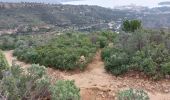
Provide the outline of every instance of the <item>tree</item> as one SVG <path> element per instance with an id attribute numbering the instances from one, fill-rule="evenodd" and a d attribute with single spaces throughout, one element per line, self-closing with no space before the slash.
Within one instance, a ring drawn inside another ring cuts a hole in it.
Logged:
<path id="1" fill-rule="evenodd" d="M 136 30 L 141 28 L 142 27 L 141 22 L 142 21 L 136 20 L 127 20 L 123 22 L 123 31 L 128 32 L 134 32 Z"/>

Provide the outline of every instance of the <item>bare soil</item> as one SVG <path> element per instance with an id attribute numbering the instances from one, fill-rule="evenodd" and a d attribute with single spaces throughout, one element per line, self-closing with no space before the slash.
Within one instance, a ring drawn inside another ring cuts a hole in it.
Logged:
<path id="1" fill-rule="evenodd" d="M 81 94 L 82 100 L 114 100 L 116 99 L 116 95 L 118 91 L 130 88 L 143 89 L 147 91 L 149 95 L 151 100 L 170 100 L 170 80 L 166 79 L 158 81 L 155 82 L 143 77 L 143 78 L 137 73 L 132 72 L 120 77 L 116 77 L 112 75 L 107 73 L 104 68 L 104 64 L 100 57 L 101 51 L 100 51 L 96 53 L 96 55 L 91 63 L 87 66 L 86 70 L 82 72 L 78 71 L 72 72 L 65 72 L 57 70 L 50 68 L 48 68 L 48 74 L 54 79 L 63 78 L 61 79 L 70 80 L 74 80 L 76 85 L 81 89 Z M 30 65 L 19 61 L 12 55 L 13 51 L 5 51 L 4 53 L 10 65 L 12 64 L 12 60 L 16 60 L 16 63 L 21 65 L 25 68 L 26 68 Z"/>

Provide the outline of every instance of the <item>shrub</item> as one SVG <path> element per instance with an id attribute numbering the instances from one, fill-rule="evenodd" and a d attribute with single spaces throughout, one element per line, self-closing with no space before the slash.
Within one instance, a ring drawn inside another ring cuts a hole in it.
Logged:
<path id="1" fill-rule="evenodd" d="M 147 75 L 150 76 L 154 76 L 156 74 L 157 66 L 156 68 L 157 65 L 156 64 L 151 57 L 146 55 L 144 51 L 140 51 L 136 52 L 136 53 L 132 58 L 131 63 L 131 67 L 135 69 L 135 70 L 142 71 Z"/>
<path id="2" fill-rule="evenodd" d="M 0 49 L 5 50 L 10 50 L 15 48 L 15 39 L 13 37 L 7 36 L 2 36 L 0 39 Z"/>
<path id="3" fill-rule="evenodd" d="M 9 100 L 13 100 L 14 98 L 17 100 L 41 100 L 45 98 L 49 98 L 51 94 L 52 96 L 52 100 L 79 100 L 80 98 L 79 89 L 75 86 L 73 81 L 57 81 L 57 83 L 55 85 L 51 84 L 51 79 L 47 76 L 46 72 L 46 68 L 43 66 L 35 65 L 35 64 L 31 66 L 25 71 L 18 66 L 17 65 L 13 65 L 10 70 L 6 71 L 4 75 L 2 80 L 0 80 L 0 99 Z M 56 96 L 58 97 L 55 97 Z"/>
<path id="4" fill-rule="evenodd" d="M 113 51 L 113 49 L 108 47 L 107 47 L 103 49 L 101 53 L 101 56 L 103 60 L 109 58 L 111 55 Z"/>
<path id="5" fill-rule="evenodd" d="M 161 66 L 161 72 L 165 75 L 170 75 L 170 62 L 166 62 L 168 63 L 163 63 Z"/>
<path id="6" fill-rule="evenodd" d="M 108 38 L 102 37 L 99 38 L 100 48 L 105 48 L 103 47 L 107 46 L 108 42 L 107 44 L 107 39 Z"/>
<path id="7" fill-rule="evenodd" d="M 27 100 L 31 99 L 33 100 L 42 98 L 47 95 L 48 91 L 48 87 L 50 83 L 50 82 L 49 78 L 45 74 L 45 67 L 37 65 L 32 65 L 29 69 L 28 67 L 27 73 L 23 73 L 25 72 L 19 67 L 21 66 L 13 65 L 11 68 L 11 70 L 7 71 L 5 75 L 4 75 L 2 80 L 0 84 L 1 88 L 0 90 L 1 94 L 5 93 L 7 94 L 5 94 L 8 100 L 18 99 L 22 99 Z"/>
<path id="8" fill-rule="evenodd" d="M 80 90 L 75 86 L 73 81 L 60 81 L 62 80 L 58 81 L 57 81 L 54 86 L 53 84 L 50 88 L 51 93 L 52 91 L 52 99 L 55 100 L 80 100 L 80 96 L 79 92 Z"/>
<path id="9" fill-rule="evenodd" d="M 105 58 L 104 61 L 105 59 L 105 69 L 115 75 L 119 75 L 124 73 L 128 71 L 129 58 L 127 54 L 124 52 L 119 52 L 121 53 L 116 52 L 114 53 L 112 53 L 109 58 Z"/>
<path id="10" fill-rule="evenodd" d="M 149 97 L 147 93 L 142 90 L 130 89 L 129 90 L 125 90 L 118 93 L 118 97 L 117 95 L 118 100 L 149 100 Z"/>
<path id="11" fill-rule="evenodd" d="M 2 51 L 0 49 L 0 80 L 2 77 L 2 72 L 3 70 L 7 70 L 9 67 L 8 63 Z"/>
<path id="12" fill-rule="evenodd" d="M 14 52 L 14 55 L 20 60 L 22 60 L 26 62 L 39 64 L 42 65 L 49 67 L 52 67 L 63 70 L 72 70 L 77 68 L 81 69 L 85 69 L 84 68 L 91 59 L 91 55 L 95 54 L 98 46 L 95 45 L 97 44 L 93 44 L 89 37 L 85 34 L 63 34 L 65 35 L 61 35 L 50 40 L 46 44 L 42 45 L 34 45 L 34 44 L 33 40 L 30 45 L 30 42 L 29 45 L 24 43 L 17 43 L 20 44 L 18 49 L 17 47 Z M 81 56 L 84 56 L 85 58 L 85 62 L 79 62 L 79 60 Z"/>
<path id="13" fill-rule="evenodd" d="M 114 44 L 114 48 L 111 48 L 105 47 L 102 52 L 102 58 L 104 61 L 106 70 L 110 72 L 115 75 L 119 75 L 124 73 L 130 70 L 141 72 L 145 73 L 149 78 L 156 80 L 165 76 L 165 75 L 169 75 L 169 64 L 168 64 L 170 61 L 170 51 L 167 45 L 167 44 L 168 43 L 163 40 L 168 38 L 168 35 L 163 34 L 159 34 L 158 36 L 151 32 L 143 30 L 136 30 L 135 32 L 125 33 L 124 32 L 119 34 L 115 40 L 116 40 Z"/>

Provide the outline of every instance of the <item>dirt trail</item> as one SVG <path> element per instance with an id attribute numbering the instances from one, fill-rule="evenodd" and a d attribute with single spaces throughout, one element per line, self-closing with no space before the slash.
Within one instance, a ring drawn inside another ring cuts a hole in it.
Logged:
<path id="1" fill-rule="evenodd" d="M 144 89 L 148 92 L 151 99 L 152 100 L 170 100 L 170 80 L 163 80 L 156 82 L 151 81 L 147 79 L 141 78 L 132 73 L 129 74 L 131 75 L 120 77 L 115 77 L 107 73 L 106 72 L 104 69 L 104 64 L 100 56 L 100 51 L 98 51 L 92 62 L 88 65 L 86 70 L 82 72 L 64 72 L 57 70 L 53 70 L 55 69 L 48 68 L 48 72 L 50 76 L 52 76 L 55 80 L 56 76 L 58 78 L 60 75 L 63 79 L 74 80 L 76 85 L 81 89 L 81 92 L 82 100 L 114 100 L 115 96 L 118 91 L 123 89 L 130 88 Z M 7 51 L 5 52 L 4 52 L 7 59 L 10 64 L 11 64 L 13 59 L 17 59 L 11 55 L 13 51 Z M 20 64 L 25 67 L 26 67 L 30 64 L 25 64 L 22 62 L 17 61 L 17 62 L 15 63 Z"/>

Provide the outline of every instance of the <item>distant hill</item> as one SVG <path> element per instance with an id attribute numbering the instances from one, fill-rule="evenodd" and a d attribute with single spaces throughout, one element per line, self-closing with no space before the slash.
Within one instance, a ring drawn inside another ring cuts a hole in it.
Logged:
<path id="1" fill-rule="evenodd" d="M 43 3 L 47 3 L 56 4 L 64 2 L 75 1 L 80 1 L 78 0 L 0 0 L 0 2 L 7 2 L 11 3 L 12 1 L 12 3 L 25 2 L 30 2 Z"/>
<path id="2" fill-rule="evenodd" d="M 166 1 L 168 2 L 160 2 L 159 5 L 170 5 L 170 1 Z"/>
<path id="3" fill-rule="evenodd" d="M 134 10 L 133 8 L 131 9 L 110 9 L 104 8 L 97 6 L 91 6 L 81 5 L 77 6 L 73 5 L 49 4 L 35 3 L 0 3 L 0 31 L 4 30 L 5 29 L 13 29 L 20 28 L 24 29 L 25 26 L 34 27 L 36 31 L 36 26 L 43 27 L 51 26 L 55 29 L 61 28 L 65 29 L 69 28 L 77 30 L 80 29 L 89 29 L 93 30 L 106 29 L 112 27 L 116 29 L 120 28 L 120 26 L 123 20 L 128 19 L 139 19 L 143 21 L 144 27 L 149 28 L 153 28 L 170 27 L 170 8 L 166 7 L 156 8 L 149 9 L 149 8 L 139 8 Z"/>

